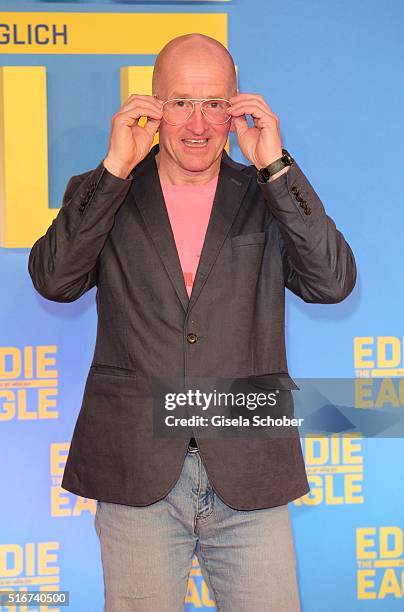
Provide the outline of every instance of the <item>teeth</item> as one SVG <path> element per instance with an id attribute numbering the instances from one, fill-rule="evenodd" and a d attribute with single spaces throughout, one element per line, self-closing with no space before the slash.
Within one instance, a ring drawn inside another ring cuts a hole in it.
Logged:
<path id="1" fill-rule="evenodd" d="M 184 141 L 183 141 L 185 145 L 191 148 L 203 148 L 206 144 L 207 146 L 208 139 L 199 140 L 193 139 L 184 139 Z"/>

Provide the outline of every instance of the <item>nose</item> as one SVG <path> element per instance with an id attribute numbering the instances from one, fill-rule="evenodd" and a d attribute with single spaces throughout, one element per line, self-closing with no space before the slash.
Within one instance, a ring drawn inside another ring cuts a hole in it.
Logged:
<path id="1" fill-rule="evenodd" d="M 192 114 L 186 123 L 186 127 L 194 133 L 200 135 L 204 133 L 209 127 L 209 123 L 205 117 L 202 112 L 200 103 L 196 102 L 194 105 L 194 109 Z"/>

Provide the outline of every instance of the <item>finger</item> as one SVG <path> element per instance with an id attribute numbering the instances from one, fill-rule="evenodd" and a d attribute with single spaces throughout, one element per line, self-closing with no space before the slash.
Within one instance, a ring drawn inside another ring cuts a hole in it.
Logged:
<path id="1" fill-rule="evenodd" d="M 157 131 L 161 122 L 161 120 L 159 120 L 147 118 L 147 120 L 145 124 L 143 129 L 149 134 L 153 137 L 154 135 Z"/>
<path id="2" fill-rule="evenodd" d="M 259 101 L 264 104 L 268 104 L 267 103 L 263 96 L 259 94 L 251 93 L 242 93 L 235 96 L 230 97 L 229 100 L 231 103 L 235 103 L 239 101 L 247 100 L 252 99 L 259 100 Z"/>
<path id="3" fill-rule="evenodd" d="M 279 127 L 277 123 L 275 122 L 268 122 L 267 120 L 263 119 L 254 119 L 254 124 L 257 128 L 261 129 L 268 128 L 273 130 L 279 133 Z"/>
<path id="4" fill-rule="evenodd" d="M 163 105 L 162 101 L 158 100 L 152 96 L 147 96 L 131 95 L 125 102 L 121 107 L 120 110 L 126 110 L 133 107 L 138 104 L 141 104 L 146 106 L 150 106 L 152 108 L 161 109 Z"/>
<path id="5" fill-rule="evenodd" d="M 239 116 L 243 114 L 247 115 L 251 115 L 255 119 L 259 119 L 266 118 L 269 122 L 273 122 L 278 123 L 279 121 L 278 117 L 274 114 L 263 108 L 257 104 L 239 104 L 230 108 L 228 112 L 233 116 Z"/>
<path id="6" fill-rule="evenodd" d="M 151 112 L 157 113 L 162 113 L 162 107 L 148 101 L 133 100 L 133 101 L 124 106 L 119 109 L 118 113 L 128 112 L 139 109 L 145 110 L 146 109 Z"/>
<path id="7" fill-rule="evenodd" d="M 269 108 L 268 106 L 263 104 L 259 101 L 255 99 L 250 99 L 252 100 L 248 100 L 240 101 L 236 103 L 232 104 L 232 105 L 229 110 L 237 110 L 241 108 L 249 108 L 247 107 L 259 108 L 264 112 L 276 116 Z"/>
<path id="8" fill-rule="evenodd" d="M 240 102 L 255 101 L 261 105 L 266 108 L 272 113 L 274 112 L 266 101 L 261 95 L 257 94 L 251 94 L 247 93 L 245 94 L 240 94 L 229 99 L 232 105 L 234 105 Z"/>
<path id="9" fill-rule="evenodd" d="M 146 101 L 154 101 L 161 102 L 156 96 L 152 95 L 131 94 L 125 101 L 124 104 L 125 104 L 135 99 Z"/>
<path id="10" fill-rule="evenodd" d="M 231 97 L 229 100 L 241 98 L 251 97 L 255 97 L 264 99 L 261 94 L 257 93 L 247 92 L 241 92 L 236 95 Z"/>
<path id="11" fill-rule="evenodd" d="M 250 129 L 246 118 L 244 114 L 243 116 L 239 117 L 233 117 L 233 124 L 236 130 L 238 136 L 240 136 Z"/>
<path id="12" fill-rule="evenodd" d="M 151 107 L 137 106 L 124 112 L 118 112 L 114 117 L 115 122 L 131 125 L 138 122 L 141 117 L 145 117 L 158 120 L 161 120 L 162 116 L 162 110 L 157 110 Z"/>
<path id="13" fill-rule="evenodd" d="M 163 105 L 165 101 L 157 96 L 158 95 L 154 95 L 152 96 L 159 104 Z"/>

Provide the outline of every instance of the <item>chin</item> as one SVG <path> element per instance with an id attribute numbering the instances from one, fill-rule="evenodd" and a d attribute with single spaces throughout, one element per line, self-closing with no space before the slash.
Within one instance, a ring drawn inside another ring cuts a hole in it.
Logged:
<path id="1" fill-rule="evenodd" d="M 189 171 L 204 171 L 211 167 L 213 163 L 217 160 L 217 156 L 212 154 L 210 151 L 209 154 L 200 155 L 200 156 L 194 154 L 188 155 L 183 155 L 179 156 L 178 160 L 183 169 Z"/>
<path id="2" fill-rule="evenodd" d="M 214 160 L 190 160 L 192 161 L 187 160 L 183 160 L 182 166 L 184 170 L 198 172 L 204 171 L 208 169 L 212 164 Z"/>

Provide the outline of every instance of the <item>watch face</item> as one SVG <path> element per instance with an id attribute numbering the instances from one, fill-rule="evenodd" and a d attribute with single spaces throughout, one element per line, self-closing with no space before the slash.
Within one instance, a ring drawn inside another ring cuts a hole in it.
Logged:
<path id="1" fill-rule="evenodd" d="M 282 151 L 283 155 L 281 159 L 282 159 L 283 163 L 287 164 L 285 165 L 290 165 L 293 163 L 293 159 L 287 150 L 283 149 Z"/>

